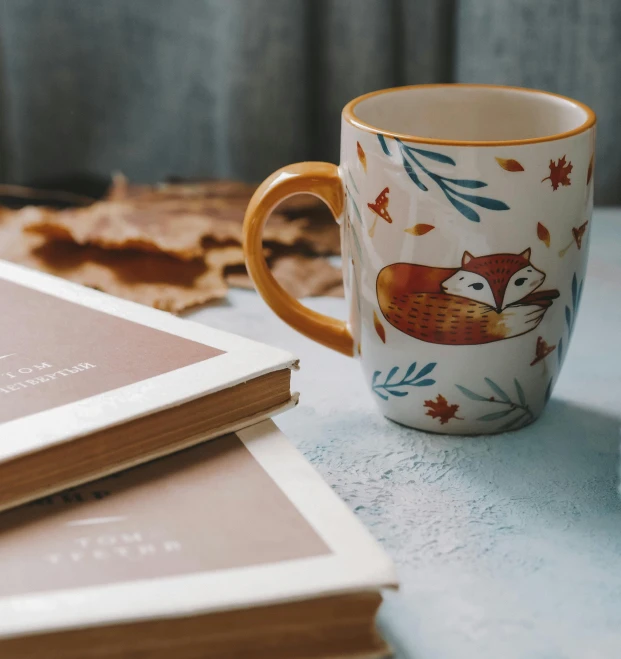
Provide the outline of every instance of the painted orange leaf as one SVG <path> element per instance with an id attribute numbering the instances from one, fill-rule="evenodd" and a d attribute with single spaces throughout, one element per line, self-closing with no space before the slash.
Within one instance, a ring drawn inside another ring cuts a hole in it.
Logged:
<path id="1" fill-rule="evenodd" d="M 566 155 L 558 159 L 557 164 L 551 159 L 549 165 L 550 175 L 542 179 L 542 182 L 550 180 L 553 190 L 558 190 L 559 185 L 566 186 L 572 185 L 568 175 L 572 172 L 573 167 L 572 163 L 566 161 Z"/>
<path id="2" fill-rule="evenodd" d="M 383 343 L 386 343 L 386 339 L 385 330 L 378 317 L 375 311 L 373 313 L 373 319 L 374 327 L 379 337 Z"/>
<path id="3" fill-rule="evenodd" d="M 449 405 L 445 397 L 439 394 L 435 401 L 429 400 L 424 401 L 424 407 L 429 408 L 426 415 L 439 420 L 441 425 L 447 424 L 449 420 L 454 419 L 464 420 L 456 416 L 459 406 L 458 404 Z"/>
<path id="4" fill-rule="evenodd" d="M 540 222 L 539 222 L 537 226 L 537 236 L 549 249 L 550 245 L 550 233 L 548 229 Z"/>
<path id="5" fill-rule="evenodd" d="M 540 335 L 537 339 L 536 348 L 536 352 L 534 360 L 529 364 L 532 366 L 543 360 L 545 357 L 555 350 L 556 345 L 550 346 Z"/>
<path id="6" fill-rule="evenodd" d="M 413 226 L 405 229 L 404 231 L 414 236 L 421 236 L 433 230 L 435 227 L 431 225 L 427 224 L 417 224 Z"/>
<path id="7" fill-rule="evenodd" d="M 512 172 L 517 172 L 524 171 L 524 167 L 517 160 L 513 159 L 505 159 L 497 157 L 495 159 L 502 168 L 507 171 Z"/>
<path id="8" fill-rule="evenodd" d="M 358 141 L 357 143 L 357 152 L 358 158 L 362 165 L 365 172 L 367 171 L 367 164 L 366 155 L 360 143 Z"/>
<path id="9" fill-rule="evenodd" d="M 594 160 L 594 153 L 591 157 L 588 168 L 586 184 L 588 185 L 590 183 L 592 176 L 593 172 Z"/>

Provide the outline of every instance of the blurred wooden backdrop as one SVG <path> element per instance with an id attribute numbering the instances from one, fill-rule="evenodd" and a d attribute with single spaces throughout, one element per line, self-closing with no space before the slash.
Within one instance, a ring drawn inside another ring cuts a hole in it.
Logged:
<path id="1" fill-rule="evenodd" d="M 133 180 L 148 182 L 170 177 L 235 177 L 256 182 L 279 166 L 301 159 L 337 159 L 340 108 L 353 96 L 390 85 L 451 81 L 492 82 L 541 88 L 570 95 L 591 105 L 599 115 L 596 203 L 621 203 L 621 4 L 620 0 L 0 0 L 0 181 L 71 186 L 106 180 L 112 171 L 120 170 Z"/>

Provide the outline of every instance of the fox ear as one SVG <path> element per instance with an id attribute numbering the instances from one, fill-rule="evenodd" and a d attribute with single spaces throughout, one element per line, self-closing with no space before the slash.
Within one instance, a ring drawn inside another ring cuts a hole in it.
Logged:
<path id="1" fill-rule="evenodd" d="M 474 257 L 467 251 L 465 251 L 462 258 L 462 266 L 464 266 L 468 264 Z"/>
<path id="2" fill-rule="evenodd" d="M 531 254 L 531 248 L 528 248 L 519 255 L 523 257 L 527 260 L 530 260 Z"/>

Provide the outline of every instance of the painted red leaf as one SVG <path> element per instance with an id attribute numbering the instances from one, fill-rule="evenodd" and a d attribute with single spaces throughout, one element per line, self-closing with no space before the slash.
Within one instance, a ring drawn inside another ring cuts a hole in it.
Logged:
<path id="1" fill-rule="evenodd" d="M 558 159 L 557 164 L 551 159 L 549 165 L 550 175 L 542 179 L 542 182 L 550 180 L 553 190 L 557 190 L 559 186 L 569 186 L 571 183 L 569 176 L 573 168 L 572 163 L 566 161 L 566 155 Z"/>
<path id="2" fill-rule="evenodd" d="M 540 335 L 537 339 L 536 348 L 536 352 L 534 360 L 529 364 L 532 366 L 543 360 L 548 355 L 556 349 L 556 345 L 550 346 Z"/>
<path id="3" fill-rule="evenodd" d="M 428 400 L 424 401 L 424 407 L 428 408 L 426 415 L 439 420 L 441 425 L 447 424 L 449 420 L 454 419 L 464 420 L 456 416 L 459 406 L 458 404 L 448 404 L 447 400 L 440 393 L 436 398 L 436 400 Z"/>

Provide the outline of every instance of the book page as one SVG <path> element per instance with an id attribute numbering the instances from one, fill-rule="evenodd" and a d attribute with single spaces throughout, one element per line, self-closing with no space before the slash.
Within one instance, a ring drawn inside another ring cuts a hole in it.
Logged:
<path id="1" fill-rule="evenodd" d="M 236 435 L 229 435 L 174 455 L 63 493 L 46 498 L 0 515 L 0 597 L 129 582 L 269 564 L 331 554 L 331 550 L 247 449 Z"/>
<path id="2" fill-rule="evenodd" d="M 222 350 L 49 295 L 0 278 L 0 296 L 4 310 L 0 317 L 0 424 L 139 382 L 223 354 Z"/>

